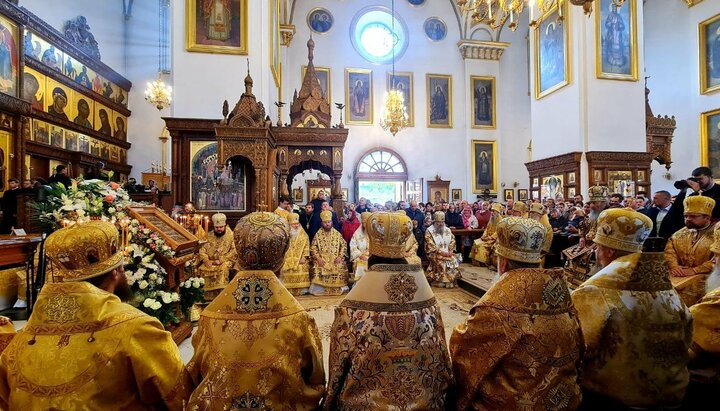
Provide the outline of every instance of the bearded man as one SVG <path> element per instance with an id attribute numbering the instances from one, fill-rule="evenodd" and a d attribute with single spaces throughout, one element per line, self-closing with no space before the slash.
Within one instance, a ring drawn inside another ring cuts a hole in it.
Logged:
<path id="1" fill-rule="evenodd" d="M 663 409 L 680 406 L 688 384 L 688 349 L 692 341 L 692 318 L 670 281 L 667 267 L 664 263 L 662 252 L 641 252 L 644 242 L 652 229 L 652 219 L 640 213 L 620 208 L 604 210 L 598 218 L 596 234 L 593 240 L 596 247 L 596 259 L 602 269 L 572 293 L 573 302 L 578 314 L 586 346 L 582 384 L 588 410 Z"/>
<path id="2" fill-rule="evenodd" d="M 195 388 L 185 409 L 210 411 L 233 410 L 316 410 L 325 390 L 325 377 L 320 337 L 314 320 L 285 288 L 275 275 L 283 265 L 283 258 L 289 246 L 290 235 L 287 222 L 273 213 L 255 212 L 240 219 L 235 228 L 235 243 L 238 251 L 237 262 L 240 270 L 223 292 L 202 312 L 196 333 L 193 337 L 194 354 L 186 369 Z"/>
<path id="3" fill-rule="evenodd" d="M 363 225 L 360 225 L 353 234 L 349 243 L 350 257 L 353 267 L 353 281 L 358 281 L 364 274 L 368 266 L 369 252 L 369 240 Z"/>
<path id="4" fill-rule="evenodd" d="M 571 285 L 576 287 L 592 276 L 595 263 L 595 247 L 593 240 L 595 236 L 597 220 L 601 212 L 607 208 L 608 196 L 608 187 L 596 185 L 589 188 L 588 192 L 590 205 L 590 211 L 579 224 L 579 234 L 580 238 L 578 244 L 570 247 L 562 251 L 564 259 L 568 261 L 566 269 Z"/>
<path id="5" fill-rule="evenodd" d="M 439 211 L 434 214 L 434 224 L 426 230 L 425 239 L 425 249 L 427 257 L 430 263 L 427 270 L 427 277 L 431 285 L 446 288 L 452 288 L 456 286 L 457 279 L 461 277 L 458 260 L 454 253 L 456 244 L 455 238 L 450 229 L 445 226 L 445 213 Z"/>
<path id="6" fill-rule="evenodd" d="M 310 257 L 309 248 L 310 242 L 308 236 L 300 225 L 299 220 L 299 214 L 290 212 L 287 216 L 290 230 L 290 244 L 288 250 L 285 254 L 285 259 L 281 271 L 281 280 L 290 293 L 296 296 L 308 294 L 310 285 Z"/>
<path id="7" fill-rule="evenodd" d="M 710 197 L 700 196 L 689 196 L 683 201 L 685 226 L 670 237 L 665 248 L 665 261 L 669 267 L 671 281 L 687 306 L 691 306 L 700 300 L 705 293 L 705 279 L 712 270 L 713 265 L 711 247 L 713 243 L 713 230 L 715 225 L 711 220 L 712 213 L 716 201 Z"/>
<path id="8" fill-rule="evenodd" d="M 45 249 L 56 271 L 59 282 L 45 284 L 41 290 L 27 324 L 15 337 L 0 358 L 0 409 L 23 410 L 66 410 L 77 409 L 110 410 L 182 409 L 189 393 L 187 380 L 177 346 L 158 320 L 121 301 L 133 298 L 123 270 L 123 256 L 118 247 L 118 230 L 109 222 L 91 221 L 55 231 L 46 240 Z"/>
<path id="9" fill-rule="evenodd" d="M 335 320 L 331 329 L 328 391 L 324 403 L 324 410 L 375 410 L 408 411 L 416 410 L 441 411 L 445 409 L 447 389 L 452 385 L 451 366 L 439 306 L 420 266 L 407 264 L 403 257 L 408 239 L 413 237 L 411 219 L 403 212 L 379 212 L 363 214 L 363 225 L 369 237 L 370 268 L 336 309 Z"/>
<path id="10" fill-rule="evenodd" d="M 237 258 L 232 231 L 227 230 L 226 219 L 225 214 L 217 213 L 212 216 L 213 228 L 212 234 L 207 236 L 207 241 L 200 249 L 198 256 L 198 272 L 201 277 L 205 279 L 205 301 L 211 301 L 227 285 L 231 274 L 231 270 L 235 271 L 235 266 Z"/>
<path id="11" fill-rule="evenodd" d="M 496 250 L 498 257 L 498 278 L 471 310 L 465 323 L 456 327 L 450 340 L 450 348 L 457 389 L 457 410 L 574 410 L 580 405 L 581 395 L 578 378 L 583 342 L 579 324 L 562 270 L 547 270 L 538 268 L 542 258 L 542 249 L 547 231 L 543 225 L 533 220 L 508 216 L 498 223 Z"/>
<path id="12" fill-rule="evenodd" d="M 493 203 L 491 207 L 491 215 L 482 237 L 474 241 L 473 248 L 471 251 L 471 258 L 481 264 L 488 266 L 494 265 L 493 247 L 497 239 L 496 229 L 497 225 L 503 217 L 503 206 L 499 203 Z"/>
<path id="13" fill-rule="evenodd" d="M 329 210 L 325 210 L 320 213 L 322 225 L 312 241 L 310 251 L 313 262 L 314 270 L 314 275 L 310 288 L 311 294 L 318 295 L 340 295 L 348 290 L 348 272 L 345 260 L 347 253 L 347 246 L 341 234 L 333 228 L 333 215 Z"/>

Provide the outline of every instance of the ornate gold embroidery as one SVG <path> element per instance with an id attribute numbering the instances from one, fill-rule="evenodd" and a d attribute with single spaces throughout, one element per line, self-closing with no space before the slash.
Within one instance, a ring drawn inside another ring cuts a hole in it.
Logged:
<path id="1" fill-rule="evenodd" d="M 64 295 L 52 295 L 48 300 L 46 311 L 48 323 L 63 324 L 78 321 L 77 315 L 80 308 L 78 304 L 76 296 Z"/>
<path id="2" fill-rule="evenodd" d="M 343 300 L 340 305 L 342 307 L 352 308 L 369 311 L 386 312 L 401 312 L 419 310 L 425 309 L 433 306 L 437 303 L 435 297 L 425 301 L 413 302 L 400 306 L 394 303 L 375 303 L 363 301 Z"/>
<path id="3" fill-rule="evenodd" d="M 261 396 L 256 396 L 250 393 L 245 393 L 240 397 L 234 398 L 232 401 L 230 411 L 257 410 L 270 410 L 272 409 L 271 405 L 268 405 L 265 398 Z"/>
<path id="4" fill-rule="evenodd" d="M 259 325 L 255 326 L 252 320 L 246 324 L 238 321 L 231 321 L 228 325 L 228 332 L 240 341 L 244 342 L 247 348 L 250 348 L 254 342 L 265 337 L 269 331 L 273 328 L 273 323 L 270 321 L 264 320 L 266 321 L 259 321 Z"/>
<path id="5" fill-rule="evenodd" d="M 568 409 L 573 393 L 572 389 L 565 384 L 562 383 L 549 390 L 544 402 L 546 410 L 551 411 L 559 411 Z"/>
<path id="6" fill-rule="evenodd" d="M 547 305 L 554 308 L 559 306 L 567 301 L 569 297 L 569 295 L 566 282 L 557 278 L 553 278 L 548 281 L 543 288 L 542 295 L 543 302 Z"/>
<path id="7" fill-rule="evenodd" d="M 247 279 L 239 281 L 238 287 L 233 294 L 237 303 L 235 310 L 239 312 L 255 313 L 256 312 L 267 311 L 268 307 L 268 303 L 273 294 L 269 287 L 269 280 L 257 278 L 256 276 L 252 276 Z"/>
<path id="8" fill-rule="evenodd" d="M 410 336 L 416 325 L 415 314 L 388 314 L 385 320 L 386 327 L 392 336 L 399 340 L 404 340 Z"/>
<path id="9" fill-rule="evenodd" d="M 405 367 L 398 367 L 389 377 L 387 381 L 389 383 L 380 391 L 383 396 L 391 401 L 390 404 L 397 405 L 400 410 L 404 410 L 417 399 L 424 395 L 424 390 L 420 388 L 420 384 L 418 384 L 416 372 L 412 372 Z"/>
<path id="10" fill-rule="evenodd" d="M 405 271 L 392 275 L 384 287 L 389 299 L 394 302 L 400 304 L 404 304 L 413 299 L 415 292 L 417 292 L 418 288 L 413 277 L 408 275 Z"/>

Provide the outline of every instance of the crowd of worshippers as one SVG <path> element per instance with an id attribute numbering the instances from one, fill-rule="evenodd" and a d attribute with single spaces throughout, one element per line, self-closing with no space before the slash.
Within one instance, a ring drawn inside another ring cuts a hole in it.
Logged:
<path id="1" fill-rule="evenodd" d="M 491 287 L 473 306 L 465 320 L 446 336 L 438 300 L 422 268 L 407 259 L 407 242 L 414 236 L 411 218 L 402 212 L 370 212 L 362 217 L 368 241 L 367 269 L 335 309 L 335 321 L 326 333 L 330 341 L 329 363 L 325 366 L 319 329 L 310 315 L 280 280 L 294 236 L 295 213 L 254 212 L 240 219 L 233 231 L 235 275 L 202 311 L 192 341 L 194 356 L 184 365 L 175 342 L 159 321 L 123 302 L 131 297 L 115 225 L 95 220 L 57 230 L 47 238 L 45 249 L 61 280 L 43 285 L 26 326 L 16 333 L 10 320 L 0 319 L 0 408 L 15 410 L 46 409 L 116 409 L 225 410 L 229 409 L 364 410 L 564 410 L 711 409 L 720 377 L 720 261 L 709 260 L 701 301 L 690 306 L 673 286 L 672 276 L 691 267 L 671 264 L 667 257 L 679 258 L 682 247 L 694 247 L 699 234 L 668 243 L 677 250 L 664 253 L 650 236 L 654 222 L 642 213 L 625 207 L 601 210 L 582 246 L 594 246 L 596 272 L 571 293 L 565 270 L 541 268 L 548 227 L 533 218 L 506 216 L 496 223 L 493 252 L 498 274 Z M 686 223 L 711 214 L 716 201 L 702 194 L 682 198 Z M 720 229 L 709 232 L 710 252 L 720 256 Z M 600 202 L 603 186 L 590 189 L 592 201 Z M 685 228 L 695 235 L 708 227 Z M 320 217 L 332 229 L 332 215 Z M 224 222 L 218 215 L 214 222 L 221 228 Z"/>

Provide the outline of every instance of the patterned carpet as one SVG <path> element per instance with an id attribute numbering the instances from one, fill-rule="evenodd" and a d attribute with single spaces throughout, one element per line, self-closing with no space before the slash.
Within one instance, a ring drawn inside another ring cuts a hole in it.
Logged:
<path id="1" fill-rule="evenodd" d="M 471 307 L 474 305 L 478 298 L 467 292 L 458 288 L 450 289 L 432 288 L 440 306 L 445 327 L 446 338 L 449 340 L 451 334 L 454 327 L 464 321 Z M 327 368 L 329 352 L 329 340 L 330 332 L 335 315 L 334 311 L 345 296 L 322 297 L 312 296 L 302 296 L 297 299 L 315 320 L 323 341 L 323 353 L 325 365 Z"/>

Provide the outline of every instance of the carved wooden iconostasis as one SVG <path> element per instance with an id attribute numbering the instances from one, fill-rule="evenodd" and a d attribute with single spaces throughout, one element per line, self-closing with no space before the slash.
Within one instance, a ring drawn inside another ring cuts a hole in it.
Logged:
<path id="1" fill-rule="evenodd" d="M 590 180 L 591 185 L 600 184 L 608 187 L 610 194 L 618 193 L 624 196 L 635 196 L 639 192 L 645 192 L 647 198 L 651 198 L 652 193 L 650 184 L 651 164 L 655 154 L 646 152 L 620 152 L 596 151 L 586 153 Z"/>
<path id="2" fill-rule="evenodd" d="M 573 152 L 565 154 L 525 163 L 529 173 L 530 189 L 530 197 L 533 199 L 544 199 L 548 198 L 559 199 L 559 198 L 568 199 L 579 193 L 581 178 L 580 163 L 582 156 L 582 152 Z"/>
<path id="3" fill-rule="evenodd" d="M 100 161 L 104 162 L 106 170 L 115 172 L 114 180 L 129 175 L 131 168 L 127 163 L 127 150 L 131 147 L 127 141 L 128 99 L 131 82 L 100 61 L 100 53 L 87 21 L 81 16 L 66 22 L 61 33 L 24 8 L 2 1 L 0 5 L 0 22 L 10 60 L 9 69 L 0 73 L 0 142 L 2 169 L 0 191 L 4 191 L 9 178 L 28 179 L 38 177 L 47 179 L 53 172 L 54 166 L 61 164 L 68 165 L 68 173 L 72 178 L 87 173 Z"/>
<path id="4" fill-rule="evenodd" d="M 343 150 L 349 131 L 341 124 L 331 126 L 330 106 L 322 91 L 313 66 L 314 41 L 308 41 L 309 61 L 301 90 L 295 93 L 290 110 L 291 124 L 273 126 L 262 103 L 257 101 L 252 91 L 253 81 L 249 72 L 245 80 L 245 92 L 232 110 L 224 102 L 222 119 L 164 118 L 172 139 L 172 182 L 174 202 L 193 202 L 199 212 L 224 212 L 232 225 L 245 214 L 259 210 L 274 211 L 280 195 L 289 197 L 293 178 L 305 169 L 317 169 L 331 177 L 333 208 L 343 208 L 341 179 L 343 168 Z"/>

